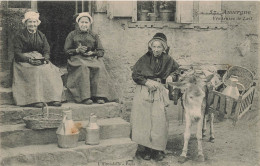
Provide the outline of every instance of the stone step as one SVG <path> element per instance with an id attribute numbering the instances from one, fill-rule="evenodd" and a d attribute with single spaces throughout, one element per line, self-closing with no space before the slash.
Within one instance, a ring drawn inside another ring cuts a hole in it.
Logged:
<path id="1" fill-rule="evenodd" d="M 25 165 L 50 166 L 50 165 L 55 166 L 62 165 L 67 166 L 78 165 L 86 165 L 89 163 L 108 160 L 115 160 L 128 158 L 132 160 L 135 155 L 137 148 L 137 144 L 129 138 L 118 138 L 114 139 L 101 140 L 99 145 L 85 145 L 85 142 L 79 142 L 77 147 L 73 148 L 66 149 L 58 148 L 57 144 L 39 145 L 33 145 L 21 147 L 1 149 L 1 159 L 2 157 L 1 165 L 6 166 L 21 166 Z"/>
<path id="2" fill-rule="evenodd" d="M 11 86 L 12 82 L 7 83 L 9 82 L 5 80 L 2 81 L 0 78 L 1 83 L 0 88 L 0 105 L 6 104 L 11 105 L 15 104 L 14 103 L 13 97 L 12 94 L 12 90 Z M 62 95 L 62 102 L 66 102 L 64 101 L 70 102 L 74 102 L 73 96 L 72 95 L 66 87 L 64 87 Z"/>
<path id="3" fill-rule="evenodd" d="M 2 105 L 6 104 L 10 105 L 14 104 L 14 102 L 12 94 L 12 88 L 6 88 L 0 87 L 0 105 Z"/>
<path id="4" fill-rule="evenodd" d="M 14 104 L 14 100 L 13 100 L 11 84 L 12 84 L 11 79 L 9 81 L 0 79 L 1 84 L 0 87 L 0 105 L 9 104 L 7 105 L 12 105 Z M 74 102 L 73 96 L 72 95 L 66 87 L 63 88 L 62 98 L 62 102 L 68 101 L 69 102 Z"/>
<path id="5" fill-rule="evenodd" d="M 25 124 L 20 124 L 16 125 L 4 125 L 0 127 L 0 137 L 2 147 L 14 147 L 32 145 L 40 145 L 53 143 L 57 143 L 56 129 L 33 130 L 25 128 Z M 130 136 L 130 124 L 124 120 L 120 118 L 111 118 L 107 119 L 100 119 L 99 118 L 98 123 L 100 126 L 100 139 L 121 138 L 129 138 Z M 86 129 L 85 129 L 88 123 L 88 121 L 80 121 L 83 127 L 80 131 L 79 141 L 84 141 L 86 137 Z"/>
<path id="6" fill-rule="evenodd" d="M 90 105 L 71 103 L 63 103 L 61 107 L 49 107 L 49 112 L 52 113 L 58 114 L 62 114 L 62 111 L 65 110 L 71 109 L 72 111 L 73 120 L 81 121 L 88 120 L 91 113 L 94 113 L 100 119 L 104 118 L 108 118 L 119 117 L 120 115 L 120 104 L 113 102 L 108 102 L 110 103 L 100 104 L 94 104 Z M 22 107 L 11 105 L 0 105 L 0 123 L 5 124 L 19 124 L 23 123 L 23 117 L 31 115 L 40 114 L 42 114 L 42 110 L 41 108 L 29 107 Z M 44 111 L 46 111 L 45 108 Z"/>
<path id="7" fill-rule="evenodd" d="M 12 85 L 12 78 L 11 71 L 9 70 L 5 70 L 7 71 L 1 71 L 0 74 L 0 86 L 4 88 L 10 88 Z"/>

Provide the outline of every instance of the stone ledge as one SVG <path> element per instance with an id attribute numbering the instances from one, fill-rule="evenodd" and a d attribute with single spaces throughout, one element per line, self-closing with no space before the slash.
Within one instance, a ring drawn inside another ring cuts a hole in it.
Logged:
<path id="1" fill-rule="evenodd" d="M 0 87 L 0 102 L 1 106 L 3 104 L 14 104 L 14 102 L 12 94 L 12 89 L 10 88 L 6 88 Z M 1 107 L 0 109 L 1 111 Z"/>
<path id="2" fill-rule="evenodd" d="M 227 29 L 228 27 L 228 25 L 224 23 L 215 23 L 209 24 L 211 23 L 206 24 L 200 23 L 178 23 L 171 21 L 138 21 L 136 22 L 128 22 L 128 27 L 131 28 L 162 28 L 166 27 L 174 29 L 213 29 Z"/>
<path id="3" fill-rule="evenodd" d="M 1 151 L 1 156 L 2 158 L 1 165 L 15 166 L 20 165 L 35 165 L 39 166 L 60 165 L 85 165 L 89 163 L 107 160 L 114 160 L 127 158 L 129 159 L 134 157 L 137 149 L 137 144 L 128 138 L 121 138 L 119 139 L 115 139 L 101 140 L 99 145 L 91 146 L 87 145 L 83 142 L 78 142 L 78 147 L 67 149 L 58 148 L 57 144 L 41 145 L 34 145 L 22 147 L 3 149 Z"/>
<path id="4" fill-rule="evenodd" d="M 58 114 L 62 114 L 62 111 L 65 110 L 71 109 L 72 110 L 73 120 L 83 121 L 84 120 L 88 120 L 91 113 L 95 113 L 99 119 L 102 118 L 110 118 L 119 117 L 120 115 L 120 104 L 113 102 L 109 102 L 111 103 L 100 104 L 86 105 L 82 104 L 70 103 L 63 103 L 61 107 L 49 107 L 49 112 L 52 113 Z M 0 105 L 0 123 L 5 124 L 16 124 L 23 123 L 23 117 L 31 115 L 40 114 L 42 114 L 42 109 L 40 108 L 28 107 L 22 107 L 11 105 Z"/>
<path id="5" fill-rule="evenodd" d="M 40 145 L 52 143 L 56 143 L 57 142 L 56 129 L 33 130 L 25 128 L 25 124 L 17 125 L 4 125 L 0 127 L 0 133 L 1 143 L 2 147 L 14 147 L 32 145 Z M 122 119 L 120 118 L 112 118 L 108 119 L 100 119 L 99 118 L 98 123 L 100 126 L 100 139 L 121 138 L 129 138 L 130 136 L 130 124 Z M 85 129 L 88 123 L 88 121 L 80 121 L 83 127 L 80 131 L 79 141 L 85 141 L 86 135 L 86 129 Z"/>

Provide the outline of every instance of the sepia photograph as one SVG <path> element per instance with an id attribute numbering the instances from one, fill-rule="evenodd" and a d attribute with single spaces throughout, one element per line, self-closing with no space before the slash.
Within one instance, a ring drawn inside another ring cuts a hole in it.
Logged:
<path id="1" fill-rule="evenodd" d="M 0 7 L 0 166 L 7 166 L 260 166 L 259 64 L 260 1 L 192 0 L 83 0 L 0 0 Z"/>

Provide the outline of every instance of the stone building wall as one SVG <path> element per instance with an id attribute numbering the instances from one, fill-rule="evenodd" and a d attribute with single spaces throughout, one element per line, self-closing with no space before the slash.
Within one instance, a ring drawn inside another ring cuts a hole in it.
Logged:
<path id="1" fill-rule="evenodd" d="M 259 20 L 258 16 L 259 2 L 222 2 L 222 11 L 226 10 L 239 11 L 251 11 L 250 14 L 243 15 L 235 14 L 226 14 L 226 17 L 242 18 L 241 20 L 229 21 L 222 21 L 228 24 L 227 29 L 204 29 L 200 28 L 188 29 L 174 29 L 165 27 L 163 28 L 132 28 L 128 27 L 128 22 L 132 20 L 125 18 L 120 18 L 108 19 L 106 14 L 94 14 L 94 20 L 93 31 L 99 34 L 103 45 L 105 49 L 105 63 L 114 81 L 117 86 L 121 97 L 121 101 L 128 102 L 132 100 L 135 85 L 131 78 L 131 68 L 135 63 L 147 50 L 147 43 L 157 31 L 165 33 L 168 39 L 168 45 L 171 47 L 170 54 L 173 58 L 177 59 L 184 55 L 190 57 L 191 62 L 196 62 L 216 64 L 227 64 L 243 66 L 257 73 L 258 61 L 258 30 Z"/>
<path id="2" fill-rule="evenodd" d="M 243 66 L 253 71 L 257 74 L 258 59 L 259 23 L 259 2 L 231 2 L 222 1 L 222 11 L 250 11 L 250 14 L 238 15 L 240 14 L 226 14 L 226 17 L 231 17 L 236 19 L 222 22 L 228 25 L 226 29 L 198 28 L 189 29 L 181 28 L 171 28 L 167 27 L 159 28 L 131 28 L 128 26 L 132 19 L 128 18 L 118 18 L 108 19 L 106 13 L 96 13 L 93 15 L 94 19 L 93 30 L 100 35 L 100 38 L 105 49 L 105 54 L 104 61 L 111 76 L 117 87 L 121 102 L 127 105 L 131 105 L 132 98 L 134 93 L 135 85 L 131 77 L 131 68 L 135 63 L 147 50 L 147 43 L 157 31 L 165 33 L 168 39 L 168 45 L 171 47 L 170 54 L 173 58 L 177 59 L 183 56 L 189 57 L 192 62 L 196 62 L 216 64 L 227 64 Z M 5 74 L 10 71 L 9 69 L 11 58 L 6 55 L 7 48 L 2 48 L 4 38 L 7 33 L 1 33 L 0 51 L 6 51 L 1 53 L 1 69 L 6 68 L 6 72 L 0 74 L 2 79 L 2 75 L 6 78 Z M 22 15 L 17 13 L 16 17 L 21 21 Z M 0 16 L 2 16 L 2 7 Z M 4 41 L 8 41 L 6 38 Z"/>

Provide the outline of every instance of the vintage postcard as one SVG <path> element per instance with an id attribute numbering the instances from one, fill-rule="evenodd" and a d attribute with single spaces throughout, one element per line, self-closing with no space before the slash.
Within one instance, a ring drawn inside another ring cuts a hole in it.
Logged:
<path id="1" fill-rule="evenodd" d="M 259 56 L 260 1 L 196 1 L 128 0 L 105 1 L 97 0 L 90 1 L 86 0 L 31 0 L 21 1 L 5 0 L 0 2 L 0 80 L 1 84 L 0 107 L 0 163 L 4 166 L 144 166 L 206 165 L 211 166 L 260 166 L 259 79 Z"/>

